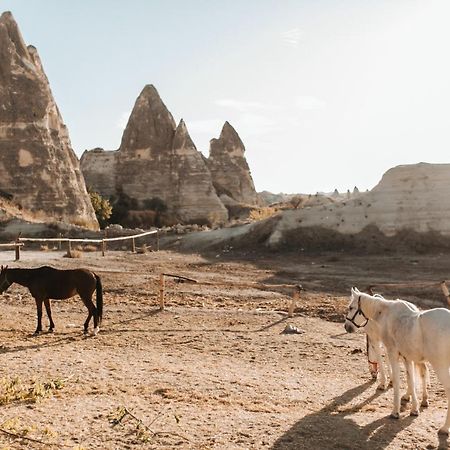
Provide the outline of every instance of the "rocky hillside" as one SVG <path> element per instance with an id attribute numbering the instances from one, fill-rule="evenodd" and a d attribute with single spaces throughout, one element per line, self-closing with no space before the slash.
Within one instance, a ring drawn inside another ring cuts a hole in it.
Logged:
<path id="1" fill-rule="evenodd" d="M 258 199 L 244 154 L 245 149 L 237 133 L 227 122 L 224 126 L 220 138 L 211 140 L 211 156 L 207 160 L 196 148 L 182 119 L 177 126 L 171 114 L 163 102 L 154 86 L 147 84 L 137 99 L 122 138 L 120 148 L 114 152 L 97 149 L 84 152 L 81 158 L 81 167 L 88 186 L 102 195 L 109 197 L 117 197 L 124 194 L 142 208 L 156 199 L 162 201 L 167 208 L 165 214 L 167 222 L 194 223 L 214 225 L 225 223 L 228 219 L 228 203 L 257 205 Z"/>
<path id="2" fill-rule="evenodd" d="M 227 248 L 252 247 L 278 249 L 317 250 L 347 250 L 358 249 L 366 251 L 392 251 L 398 248 L 421 251 L 450 249 L 450 203 L 450 164 L 431 164 L 422 163 L 413 165 L 404 165 L 393 168 L 386 172 L 377 186 L 368 192 L 362 193 L 356 191 L 349 196 L 311 196 L 298 208 L 286 210 L 266 220 L 242 226 L 194 234 L 186 237 L 178 244 L 182 248 Z"/>
<path id="3" fill-rule="evenodd" d="M 0 18 L 0 189 L 11 196 L 14 202 L 33 212 L 35 217 L 43 221 L 60 221 L 84 226 L 93 229 L 99 227 L 87 192 L 77 157 L 72 149 L 67 129 L 62 119 L 53 97 L 37 51 L 33 46 L 26 46 L 16 23 L 11 13 L 5 11 Z"/>

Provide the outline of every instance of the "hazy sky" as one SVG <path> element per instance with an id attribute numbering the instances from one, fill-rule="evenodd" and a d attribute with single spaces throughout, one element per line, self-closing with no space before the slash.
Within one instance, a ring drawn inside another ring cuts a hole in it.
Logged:
<path id="1" fill-rule="evenodd" d="M 372 188 L 387 169 L 399 164 L 426 162 L 450 162 L 450 1 L 446 0 L 291 0 L 127 0 L 0 0 L 0 11 L 12 10 L 27 43 L 37 47 L 57 103 L 69 130 L 74 150 L 79 154 L 92 147 L 118 148 L 125 123 L 136 99 L 145 84 L 154 84 L 176 121 L 183 118 L 198 149 L 208 156 L 210 138 L 218 137 L 225 119 L 234 126 L 246 146 L 246 155 L 258 191 L 313 193 L 323 191 Z"/>

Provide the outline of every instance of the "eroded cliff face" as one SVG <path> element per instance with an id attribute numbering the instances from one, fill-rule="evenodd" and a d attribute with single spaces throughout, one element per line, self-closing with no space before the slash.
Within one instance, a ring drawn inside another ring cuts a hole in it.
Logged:
<path id="1" fill-rule="evenodd" d="M 212 176 L 213 184 L 219 196 L 225 196 L 233 200 L 238 203 L 249 205 L 258 205 L 258 195 L 255 189 L 248 164 L 244 155 L 245 151 L 245 147 L 235 129 L 227 122 L 225 122 L 219 138 L 210 140 L 210 153 L 207 164 Z"/>
<path id="2" fill-rule="evenodd" d="M 227 211 L 215 192 L 209 171 L 202 155 L 196 148 L 183 121 L 176 127 L 173 117 L 163 102 L 154 86 L 147 84 L 137 99 L 122 138 L 120 148 L 113 152 L 106 152 L 101 149 L 95 149 L 84 153 L 81 162 L 87 185 L 105 196 L 124 194 L 137 201 L 143 206 L 145 202 L 157 198 L 163 201 L 167 208 L 167 215 L 173 222 L 188 223 L 204 223 L 212 225 L 224 223 L 228 217 Z"/>
<path id="3" fill-rule="evenodd" d="M 37 51 L 34 47 L 25 45 L 17 25 L 11 13 L 7 12 L 0 16 L 0 189 L 13 195 L 13 200 L 31 211 L 44 221 L 61 221 L 96 229 L 98 225 L 79 166 L 78 160 L 72 149 L 67 129 L 64 124 L 53 97 Z"/>
<path id="4" fill-rule="evenodd" d="M 86 185 L 88 189 L 97 192 L 106 197 L 111 197 L 116 194 L 115 179 L 115 175 L 116 157 L 117 151 L 107 151 L 101 148 L 97 148 L 92 150 L 86 150 L 82 155 L 80 159 L 80 166 Z"/>
<path id="5" fill-rule="evenodd" d="M 283 236 L 291 230 L 301 227 L 314 227 L 318 226 L 345 234 L 357 234 L 367 227 L 372 225 L 376 227 L 387 236 L 392 236 L 404 229 L 410 229 L 417 232 L 424 233 L 434 231 L 450 237 L 450 164 L 434 164 L 420 163 L 412 165 L 401 165 L 388 170 L 383 176 L 379 184 L 370 191 L 365 193 L 356 193 L 349 199 L 335 201 L 329 204 L 285 212 L 273 231 L 269 240 L 269 245 L 276 246 L 283 240 Z"/>
<path id="6" fill-rule="evenodd" d="M 173 152 L 172 181 L 173 190 L 172 192 L 173 198 L 170 202 L 183 223 L 223 223 L 228 219 L 228 214 L 226 209 L 218 197 L 215 191 L 212 183 L 211 176 L 205 164 L 203 156 L 197 150 L 190 136 L 183 120 L 181 120 L 176 130 L 172 146 Z"/>

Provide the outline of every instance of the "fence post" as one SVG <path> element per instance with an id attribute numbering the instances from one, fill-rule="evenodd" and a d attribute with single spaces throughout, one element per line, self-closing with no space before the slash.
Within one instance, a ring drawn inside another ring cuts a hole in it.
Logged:
<path id="1" fill-rule="evenodd" d="M 106 247 L 106 243 L 104 239 L 102 241 L 102 256 L 105 256 Z"/>
<path id="2" fill-rule="evenodd" d="M 16 239 L 15 244 L 15 261 L 19 261 L 20 259 L 20 237 L 19 239 L 20 233 L 19 235 Z"/>
<path id="3" fill-rule="evenodd" d="M 296 289 L 293 293 L 291 302 L 289 306 L 288 313 L 288 317 L 293 317 L 296 305 L 296 301 L 300 298 L 300 293 L 303 289 L 304 288 L 300 285 L 297 285 L 295 289 Z"/>
<path id="4" fill-rule="evenodd" d="M 164 310 L 164 295 L 165 281 L 164 274 L 160 274 L 159 287 L 159 293 L 160 309 L 161 311 Z"/>
<path id="5" fill-rule="evenodd" d="M 159 232 L 157 229 L 156 233 L 157 245 L 157 251 L 159 251 Z"/>
<path id="6" fill-rule="evenodd" d="M 61 236 L 62 238 L 62 233 L 59 233 L 58 236 L 60 239 L 58 243 L 58 247 L 61 252 L 62 247 Z"/>
<path id="7" fill-rule="evenodd" d="M 135 238 L 132 238 L 132 253 L 136 253 L 135 240 Z"/>
<path id="8" fill-rule="evenodd" d="M 69 239 L 68 242 L 68 248 L 67 253 L 68 251 L 68 256 L 71 257 L 72 253 L 71 241 Z"/>

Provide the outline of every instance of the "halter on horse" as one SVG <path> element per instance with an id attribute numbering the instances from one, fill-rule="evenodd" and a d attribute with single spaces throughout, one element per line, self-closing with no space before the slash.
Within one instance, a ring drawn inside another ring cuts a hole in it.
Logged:
<path id="1" fill-rule="evenodd" d="M 28 288 L 36 303 L 37 313 L 37 326 L 35 334 L 42 332 L 42 304 L 44 303 L 49 321 L 49 332 L 53 332 L 55 326 L 52 317 L 50 299 L 54 299 L 61 300 L 70 298 L 78 294 L 81 298 L 88 310 L 88 316 L 84 324 L 84 333 L 87 334 L 89 322 L 92 316 L 94 320 L 94 336 L 98 333 L 102 317 L 103 305 L 103 299 L 102 286 L 100 278 L 97 274 L 86 269 L 61 270 L 46 266 L 33 269 L 11 268 L 7 266 L 1 266 L 0 275 L 0 294 L 5 292 L 14 282 Z M 92 301 L 92 297 L 95 290 L 96 294 L 96 307 Z"/>

